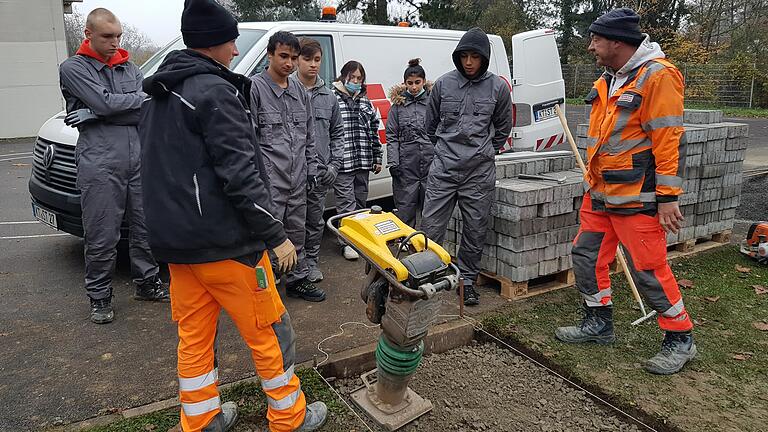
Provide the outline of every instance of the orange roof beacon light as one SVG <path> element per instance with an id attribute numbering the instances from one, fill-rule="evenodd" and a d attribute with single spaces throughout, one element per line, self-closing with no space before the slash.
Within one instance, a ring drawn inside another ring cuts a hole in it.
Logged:
<path id="1" fill-rule="evenodd" d="M 399 27 L 410 27 L 410 23 L 406 21 L 401 21 L 396 25 Z"/>
<path id="2" fill-rule="evenodd" d="M 337 16 L 337 11 L 336 7 L 330 6 L 326 6 L 322 8 L 322 13 L 320 21 L 323 22 L 336 22 Z"/>

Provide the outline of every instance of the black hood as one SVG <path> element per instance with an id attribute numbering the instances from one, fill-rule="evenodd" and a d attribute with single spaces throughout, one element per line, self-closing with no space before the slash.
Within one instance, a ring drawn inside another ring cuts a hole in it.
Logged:
<path id="1" fill-rule="evenodd" d="M 488 37 L 482 29 L 476 27 L 467 31 L 461 39 L 458 44 L 452 55 L 453 61 L 456 68 L 460 73 L 468 79 L 482 77 L 488 69 L 490 58 L 490 42 Z M 460 53 L 465 51 L 472 51 L 480 54 L 483 58 L 483 62 L 481 67 L 476 76 L 472 77 L 466 76 L 465 72 L 460 60 Z"/>
<path id="2" fill-rule="evenodd" d="M 166 97 L 173 88 L 192 76 L 204 74 L 210 74 L 219 76 L 235 85 L 238 89 L 242 89 L 248 79 L 231 71 L 211 58 L 194 50 L 186 49 L 169 52 L 155 74 L 143 80 L 143 89 L 145 93 L 154 97 Z"/>

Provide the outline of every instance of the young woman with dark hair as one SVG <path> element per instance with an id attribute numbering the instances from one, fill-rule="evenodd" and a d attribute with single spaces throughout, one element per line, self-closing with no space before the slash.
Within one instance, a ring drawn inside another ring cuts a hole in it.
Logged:
<path id="1" fill-rule="evenodd" d="M 367 97 L 365 83 L 366 79 L 365 70 L 359 62 L 349 61 L 342 67 L 340 75 L 333 84 L 344 126 L 344 149 L 341 167 L 334 185 L 337 212 L 342 213 L 351 211 L 365 207 L 368 195 L 369 173 L 372 171 L 377 174 L 381 171 L 383 150 L 378 135 L 379 122 L 375 109 Z M 358 258 L 358 254 L 349 246 L 342 246 L 342 253 L 346 259 L 353 260 Z"/>
<path id="2" fill-rule="evenodd" d="M 416 228 L 417 218 L 421 213 L 423 207 L 427 176 L 434 154 L 434 146 L 429 139 L 425 127 L 425 117 L 431 85 L 426 79 L 425 69 L 420 65 L 420 59 L 411 59 L 405 71 L 403 83 L 390 88 L 389 97 L 393 104 L 389 112 L 386 126 L 387 150 L 387 162 L 392 178 L 393 194 L 398 216 L 402 221 L 412 227 Z"/>

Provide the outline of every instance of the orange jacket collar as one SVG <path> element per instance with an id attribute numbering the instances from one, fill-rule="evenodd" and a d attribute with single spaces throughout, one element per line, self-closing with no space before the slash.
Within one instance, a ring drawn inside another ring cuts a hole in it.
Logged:
<path id="1" fill-rule="evenodd" d="M 126 50 L 119 48 L 117 52 L 112 57 L 108 62 L 105 62 L 101 56 L 93 50 L 90 46 L 90 41 L 86 39 L 83 42 L 76 53 L 77 54 L 82 55 L 93 58 L 105 64 L 109 67 L 125 63 L 129 61 L 129 54 Z"/>

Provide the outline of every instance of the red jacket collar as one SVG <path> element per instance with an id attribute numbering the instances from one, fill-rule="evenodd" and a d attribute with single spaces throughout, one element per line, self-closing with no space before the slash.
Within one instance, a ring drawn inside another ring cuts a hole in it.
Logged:
<path id="1" fill-rule="evenodd" d="M 90 46 L 90 41 L 86 39 L 83 42 L 76 53 L 76 54 L 85 56 L 93 58 L 103 63 L 109 67 L 125 63 L 129 61 L 129 54 L 126 50 L 119 48 L 118 50 L 108 62 L 105 62 L 100 55 L 93 50 Z"/>

